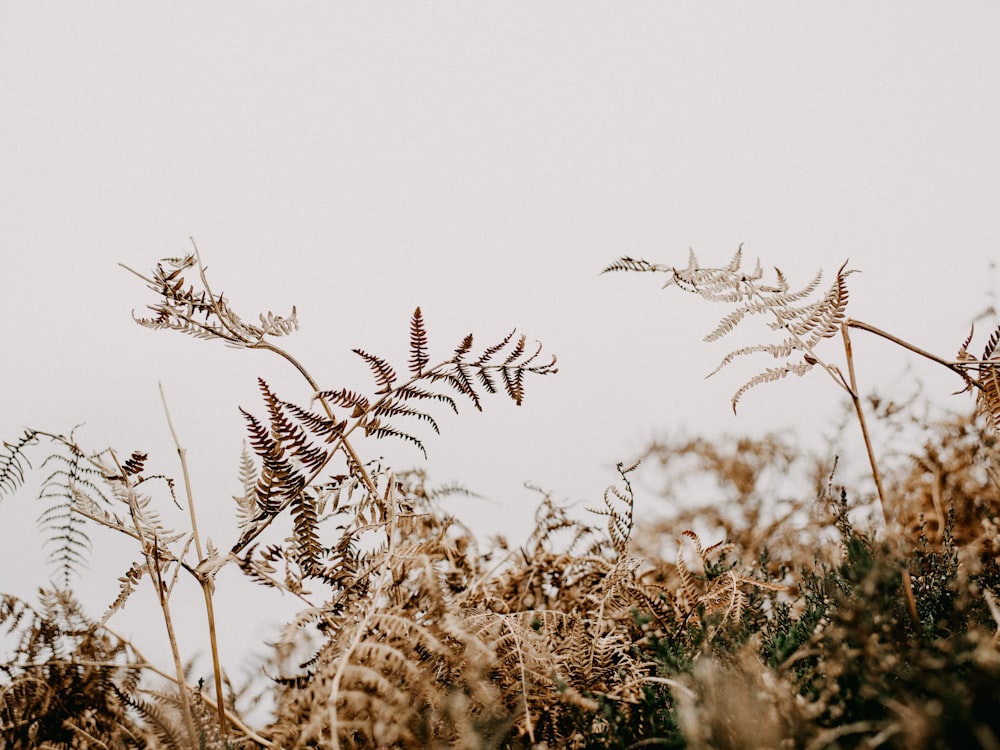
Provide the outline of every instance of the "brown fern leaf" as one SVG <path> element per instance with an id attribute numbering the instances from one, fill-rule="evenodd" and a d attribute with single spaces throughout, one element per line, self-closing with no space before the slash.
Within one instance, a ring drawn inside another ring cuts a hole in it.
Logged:
<path id="1" fill-rule="evenodd" d="M 130 568 L 123 576 L 119 577 L 120 590 L 119 594 L 106 611 L 100 620 L 100 624 L 104 625 L 111 616 L 116 612 L 122 609 L 127 601 L 146 572 L 146 567 L 143 563 L 133 562 Z"/>
<path id="2" fill-rule="evenodd" d="M 691 613 L 696 605 L 700 596 L 689 568 L 683 558 L 683 545 L 679 545 L 676 563 L 676 567 L 681 586 L 681 593 L 688 612 Z M 700 542 L 694 532 L 685 531 L 684 534 L 695 541 L 696 548 L 701 556 Z"/>
<path id="3" fill-rule="evenodd" d="M 446 394 L 434 392 L 411 385 L 404 385 L 394 391 L 394 397 L 402 401 L 413 400 L 431 400 L 446 404 L 454 413 L 458 414 L 458 409 L 455 400 Z"/>
<path id="4" fill-rule="evenodd" d="M 458 393 L 468 398 L 473 404 L 477 411 L 483 411 L 480 397 L 476 390 L 474 383 L 470 365 L 460 361 L 455 361 L 451 369 L 440 372 L 433 372 L 428 375 L 433 382 L 442 382 L 454 389 Z"/>
<path id="5" fill-rule="evenodd" d="M 160 260 L 149 277 L 123 266 L 128 270 L 146 282 L 148 287 L 159 297 L 157 302 L 148 306 L 155 316 L 147 318 L 133 317 L 137 323 L 147 328 L 175 330 L 202 339 L 217 339 L 237 347 L 258 347 L 267 336 L 285 336 L 298 328 L 295 307 L 290 316 L 277 316 L 270 312 L 259 314 L 260 326 L 249 324 L 233 311 L 224 294 L 214 294 L 210 289 L 204 268 L 195 254 L 179 258 Z M 197 286 L 184 280 L 184 272 L 196 266 L 198 270 Z"/>
<path id="6" fill-rule="evenodd" d="M 412 317 L 410 327 L 410 344 L 411 356 L 409 362 L 410 372 L 416 376 L 422 375 L 429 362 L 429 357 L 427 353 L 428 343 L 427 335 L 420 307 L 416 307 Z"/>
<path id="7" fill-rule="evenodd" d="M 429 414 L 397 402 L 392 399 L 388 399 L 377 404 L 371 411 L 372 416 L 376 418 L 412 417 L 425 422 L 431 426 L 435 433 L 440 434 L 440 430 L 437 421 Z"/>
<path id="8" fill-rule="evenodd" d="M 804 303 L 818 287 L 823 274 L 819 273 L 806 286 L 793 292 L 787 279 L 780 269 L 775 268 L 776 282 L 769 284 L 763 283 L 763 273 L 759 260 L 752 272 L 742 270 L 742 245 L 727 266 L 716 268 L 702 268 L 694 252 L 690 253 L 688 265 L 684 268 L 661 267 L 646 263 L 633 267 L 626 263 L 616 270 L 660 271 L 669 274 L 665 286 L 675 285 L 706 300 L 735 305 L 704 338 L 710 342 L 720 340 L 753 315 L 772 318 L 768 324 L 771 330 L 782 332 L 785 337 L 777 343 L 748 345 L 729 353 L 711 374 L 716 373 L 739 358 L 753 354 L 767 354 L 778 359 L 786 359 L 799 352 L 804 360 L 798 363 L 787 361 L 781 366 L 767 369 L 752 378 L 737 390 L 732 399 L 734 412 L 742 396 L 752 387 L 780 379 L 790 374 L 802 375 L 818 362 L 835 378 L 835 372 L 818 358 L 814 350 L 821 341 L 838 334 L 845 320 L 848 295 L 845 279 L 852 272 L 846 269 L 846 261 L 840 268 L 833 283 L 821 299 L 810 303 Z"/>
<path id="9" fill-rule="evenodd" d="M 273 515 L 279 511 L 287 493 L 287 484 L 293 472 L 290 465 L 284 459 L 284 452 L 279 441 L 273 440 L 268 429 L 254 416 L 241 408 L 240 410 L 247 422 L 250 446 L 261 459 L 263 466 L 258 478 L 255 490 L 258 507 L 264 514 Z"/>
<path id="10" fill-rule="evenodd" d="M 307 492 L 300 492 L 291 500 L 291 511 L 294 527 L 295 557 L 305 573 L 309 576 L 318 570 L 323 552 L 319 537 L 319 522 L 314 501 Z"/>
<path id="11" fill-rule="evenodd" d="M 635 259 L 627 256 L 623 256 L 603 269 L 601 273 L 615 272 L 620 271 L 653 272 L 666 270 L 664 267 L 652 264 L 642 259 Z"/>
<path id="12" fill-rule="evenodd" d="M 132 476 L 141 474 L 148 456 L 140 451 L 134 451 L 129 458 L 122 465 L 122 469 L 127 476 Z"/>
<path id="13" fill-rule="evenodd" d="M 485 349 L 481 355 L 476 361 L 476 366 L 484 366 L 491 360 L 493 356 L 506 347 L 515 334 L 515 331 L 510 331 L 500 342 Z M 523 341 L 520 343 L 523 349 Z"/>
<path id="14" fill-rule="evenodd" d="M 24 482 L 26 469 L 30 469 L 32 465 L 24 453 L 27 447 L 37 443 L 37 433 L 33 430 L 25 430 L 21 437 L 15 443 L 3 442 L 3 451 L 0 455 L 0 495 L 7 494 L 13 494 Z"/>
<path id="15" fill-rule="evenodd" d="M 289 501 L 295 498 L 329 461 L 332 456 L 331 452 L 311 439 L 303 423 L 313 433 L 330 442 L 343 434 L 344 425 L 311 413 L 278 398 L 263 379 L 258 381 L 269 415 L 267 427 L 246 410 L 240 409 L 247 421 L 250 445 L 263 462 L 256 488 L 258 505 L 265 514 L 275 514 Z"/>
<path id="16" fill-rule="evenodd" d="M 757 375 L 738 389 L 731 401 L 732 408 L 735 414 L 739 401 L 746 392 L 755 387 L 764 383 L 773 382 L 784 378 L 791 373 L 800 377 L 812 369 L 814 364 L 807 362 L 793 364 L 789 363 L 779 368 L 768 368 L 763 372 Z"/>
<path id="17" fill-rule="evenodd" d="M 353 349 L 354 353 L 358 355 L 367 362 L 372 371 L 379 389 L 377 393 L 387 393 L 391 391 L 392 385 L 397 379 L 396 373 L 390 365 L 382 358 L 368 353 L 361 349 Z"/>
<path id="18" fill-rule="evenodd" d="M 423 442 L 416 437 L 410 434 L 389 425 L 382 425 L 377 419 L 364 426 L 366 435 L 371 435 L 378 439 L 391 438 L 400 439 L 410 443 L 418 448 L 426 458 L 427 452 Z"/>
<path id="19" fill-rule="evenodd" d="M 691 574 L 684 563 L 683 558 L 679 549 L 677 567 L 682 586 L 682 592 L 689 608 L 685 620 L 700 621 L 700 615 L 692 607 L 699 608 L 705 615 L 722 613 L 715 627 L 720 628 L 728 622 L 739 623 L 748 602 L 744 587 L 749 586 L 775 591 L 783 591 L 787 587 L 756 579 L 738 572 L 733 567 L 727 570 L 710 572 L 712 556 L 724 555 L 732 546 L 721 541 L 704 549 L 698 535 L 686 529 L 683 533 L 694 545 L 705 574 L 703 590 L 699 591 Z"/>
<path id="20" fill-rule="evenodd" d="M 618 463 L 617 470 L 624 484 L 624 490 L 612 485 L 606 489 L 603 498 L 604 508 L 589 509 L 592 513 L 608 517 L 608 534 L 613 547 L 619 559 L 624 558 L 628 550 L 628 544 L 634 525 L 634 495 L 628 475 L 638 467 L 638 462 L 627 468 L 623 463 Z M 623 510 L 618 509 L 623 506 Z"/>
<path id="21" fill-rule="evenodd" d="M 987 340 L 978 368 L 977 411 L 986 417 L 995 434 L 1000 434 L 1000 370 L 1000 357 L 997 357 L 997 350 L 1000 345 L 1000 325 Z"/>
<path id="22" fill-rule="evenodd" d="M 352 409 L 351 418 L 357 419 L 365 415 L 371 407 L 368 398 L 363 395 L 347 389 L 333 390 L 319 391 L 316 395 L 316 397 L 324 400 L 333 405 Z M 345 425 L 341 424 L 337 426 L 342 430 Z"/>
<path id="23" fill-rule="evenodd" d="M 466 336 L 455 350 L 454 354 L 456 358 L 460 359 L 469 351 L 470 351 L 473 344 L 473 336 L 471 333 Z"/>
<path id="24" fill-rule="evenodd" d="M 319 437 L 323 437 L 326 442 L 333 442 L 341 436 L 346 426 L 346 421 L 340 422 L 304 409 L 293 403 L 281 400 L 281 406 L 312 433 Z"/>

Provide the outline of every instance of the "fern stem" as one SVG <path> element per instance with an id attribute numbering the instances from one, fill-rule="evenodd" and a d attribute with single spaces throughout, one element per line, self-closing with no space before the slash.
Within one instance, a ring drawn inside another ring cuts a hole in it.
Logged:
<path id="1" fill-rule="evenodd" d="M 850 383 L 849 393 L 861 428 L 866 449 L 877 491 L 884 522 L 888 527 L 889 519 L 886 498 L 881 476 L 863 409 L 863 405 L 858 393 L 852 349 L 847 322 L 841 325 L 842 334 Z"/>
<path id="2" fill-rule="evenodd" d="M 208 577 L 196 571 L 195 575 L 203 592 L 208 623 L 209 639 L 212 658 L 215 688 L 218 701 L 219 730 L 224 738 L 227 734 L 227 724 L 224 709 L 224 698 L 220 660 L 212 594 L 212 582 Z M 180 442 L 172 420 L 162 383 L 158 383 L 159 390 L 167 422 L 181 465 L 193 537 L 199 566 L 205 559 L 198 528 L 192 485 L 186 455 L 187 451 Z"/>
<path id="3" fill-rule="evenodd" d="M 314 393 L 319 393 L 321 389 L 318 384 L 302 364 L 292 355 L 280 347 L 265 341 L 259 341 L 253 348 L 263 349 L 274 353 L 282 357 L 297 369 L 310 386 Z M 374 482 L 365 468 L 358 455 L 344 435 L 339 438 L 338 445 L 343 449 L 369 491 L 374 494 L 378 493 Z M 329 418 L 334 420 L 334 414 L 325 398 L 320 397 L 319 400 Z"/>
<path id="4" fill-rule="evenodd" d="M 154 537 L 153 549 L 152 553 L 144 549 L 148 571 L 157 588 L 157 596 L 161 609 L 167 633 L 176 672 L 183 715 L 190 739 L 193 746 L 197 739 L 197 733 L 195 727 L 186 684 L 183 678 L 184 671 L 169 605 L 168 596 L 161 577 L 159 567 L 158 540 Z"/>
<path id="5" fill-rule="evenodd" d="M 168 593 L 161 576 L 159 564 L 159 545 L 158 538 L 154 533 L 152 545 L 146 541 L 138 515 L 134 489 L 128 475 L 122 467 L 116 454 L 112 449 L 109 453 L 119 472 L 128 494 L 128 504 L 132 521 L 137 533 L 142 541 L 142 551 L 146 562 L 147 572 L 151 580 L 155 583 L 158 602 L 160 606 L 174 663 L 178 683 L 183 716 L 192 746 L 196 746 L 197 736 L 186 686 L 183 667 L 169 606 Z"/>
<path id="6" fill-rule="evenodd" d="M 848 329 L 850 321 L 845 321 L 841 327 L 850 381 L 850 395 L 862 430 L 863 436 L 879 498 L 884 522 L 888 529 L 889 523 L 889 517 L 885 493 L 881 477 L 867 425 L 862 403 L 858 393 L 851 343 Z M 904 565 L 901 574 L 901 580 L 907 611 L 910 618 L 914 625 L 919 626 L 920 622 L 912 587 L 912 582 L 908 567 Z M 904 343 L 886 335 L 891 339 L 909 348 Z M 865 330 L 870 329 L 863 326 L 857 326 Z M 933 355 L 927 355 L 939 362 Z"/>
<path id="7" fill-rule="evenodd" d="M 876 327 L 858 320 L 849 319 L 844 322 L 846 326 L 866 331 L 886 339 L 918 355 L 928 359 L 949 369 L 959 375 L 968 383 L 981 387 L 977 382 L 968 377 L 965 366 L 961 363 L 952 362 L 944 359 Z"/>

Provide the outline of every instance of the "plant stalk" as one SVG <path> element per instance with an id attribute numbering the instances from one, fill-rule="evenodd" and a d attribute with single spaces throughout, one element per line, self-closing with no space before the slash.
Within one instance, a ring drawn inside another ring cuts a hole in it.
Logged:
<path id="1" fill-rule="evenodd" d="M 224 707 L 224 697 L 217 635 L 212 594 L 212 582 L 207 575 L 197 572 L 195 574 L 204 595 L 212 658 L 215 688 L 217 698 L 219 726 L 221 735 L 226 738 L 228 727 Z M 199 565 L 205 560 L 198 528 L 192 487 L 185 449 L 180 442 L 171 418 L 162 383 L 159 383 L 159 390 L 168 426 L 178 454 L 181 465 L 194 542 Z"/>
<path id="2" fill-rule="evenodd" d="M 884 522 L 888 529 L 889 523 L 889 517 L 885 492 L 873 447 L 857 385 L 851 342 L 847 322 L 843 322 L 841 328 L 849 376 L 850 388 L 849 393 L 860 425 L 879 499 Z M 908 568 L 904 566 L 902 572 L 902 586 L 909 616 L 915 625 L 920 626 L 920 620 L 912 588 L 912 581 Z"/>

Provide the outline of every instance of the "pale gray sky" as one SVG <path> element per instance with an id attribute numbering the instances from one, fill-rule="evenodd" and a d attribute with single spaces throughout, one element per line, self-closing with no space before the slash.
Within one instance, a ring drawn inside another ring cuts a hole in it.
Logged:
<path id="1" fill-rule="evenodd" d="M 25 424 L 60 431 L 86 421 L 79 437 L 91 446 L 147 449 L 163 471 L 178 474 L 155 389 L 162 380 L 191 458 L 205 526 L 221 545 L 232 540 L 230 506 L 243 427 L 236 405 L 259 410 L 255 379 L 260 374 L 290 400 L 310 395 L 284 362 L 139 328 L 128 319 L 150 299 L 117 261 L 145 270 L 159 257 L 185 253 L 195 237 L 216 283 L 245 314 L 298 307 L 303 331 L 287 343 L 325 387 L 366 386 L 367 369 L 349 350 L 358 346 L 404 363 L 409 314 L 422 305 L 433 348 L 447 353 L 471 330 L 485 343 L 516 326 L 560 357 L 560 374 L 529 384 L 523 408 L 494 398 L 483 413 L 442 418 L 442 438 L 427 436 L 433 480 L 460 481 L 492 498 L 455 507 L 477 529 L 523 534 L 537 499 L 521 485 L 529 480 L 570 501 L 596 502 L 614 469 L 656 434 L 795 429 L 808 436 L 822 430 L 840 396 L 821 374 L 752 391 L 734 419 L 728 399 L 757 363 L 702 380 L 731 347 L 700 343 L 722 312 L 641 276 L 599 276 L 600 269 L 622 254 L 684 265 L 690 246 L 707 266 L 726 262 L 739 244 L 798 283 L 851 259 L 851 313 L 943 355 L 953 355 L 995 283 L 988 266 L 1000 238 L 1000 54 L 1000 8 L 991 3 L 214 3 L 8 2 L 0 5 L 0 301 L 6 322 L 0 427 L 8 440 Z M 906 361 L 943 398 L 957 383 L 858 334 L 859 377 L 867 388 L 898 388 Z M 45 578 L 14 572 L 38 553 L 31 531 L 11 527 L 38 512 L 22 497 L 4 504 L 6 561 L 0 589 L 28 593 Z M 93 607 L 98 613 L 130 561 L 97 531 Z M 370 445 L 406 467 L 422 460 L 406 447 Z"/>

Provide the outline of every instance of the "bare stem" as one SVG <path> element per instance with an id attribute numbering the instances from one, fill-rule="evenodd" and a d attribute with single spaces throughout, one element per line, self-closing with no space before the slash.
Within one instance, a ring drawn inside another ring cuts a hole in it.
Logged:
<path id="1" fill-rule="evenodd" d="M 146 562 L 147 572 L 156 587 L 156 592 L 166 628 L 177 677 L 183 714 L 190 740 L 194 744 L 197 738 L 192 712 L 184 679 L 184 671 L 169 606 L 168 595 L 160 574 L 158 540 L 155 536 L 152 545 L 145 541 L 137 511 L 133 489 L 127 475 L 121 466 L 113 450 L 110 455 L 118 467 L 128 492 L 128 501 L 133 524 L 142 540 L 142 549 Z"/>
<path id="2" fill-rule="evenodd" d="M 866 420 L 862 403 L 858 394 L 852 350 L 847 321 L 841 327 L 850 381 L 850 394 L 861 428 L 879 499 L 884 522 L 888 528 L 889 520 L 886 497 Z M 919 626 L 920 621 L 912 588 L 912 582 L 908 568 L 904 566 L 902 572 L 902 586 L 908 613 L 914 624 Z M 905 346 L 911 348 L 903 343 L 885 334 L 892 340 Z M 936 361 L 941 361 L 931 355 L 927 355 Z M 867 330 L 867 327 L 856 326 Z"/>
<path id="3" fill-rule="evenodd" d="M 944 359 L 872 325 L 857 320 L 849 319 L 844 322 L 846 326 L 866 331 L 886 339 L 916 354 L 945 367 L 959 375 L 968 383 L 981 387 L 977 382 L 969 377 L 967 373 L 967 367 L 960 363 Z"/>
<path id="4" fill-rule="evenodd" d="M 849 382 L 850 386 L 849 393 L 859 421 L 877 492 L 879 498 L 884 522 L 888 525 L 889 520 L 886 497 L 865 416 L 857 385 L 850 337 L 846 322 L 841 328 L 849 376 Z"/>
<path id="5" fill-rule="evenodd" d="M 227 735 L 227 725 L 224 707 L 224 694 L 212 595 L 212 582 L 209 577 L 196 571 L 195 575 L 202 589 L 204 595 L 209 634 L 209 638 L 212 657 L 215 687 L 218 704 L 219 727 L 223 737 Z M 185 449 L 180 442 L 172 421 L 162 384 L 160 382 L 159 389 L 168 425 L 177 450 L 182 469 L 193 537 L 199 564 L 205 559 L 198 529 L 193 493 Z"/>

